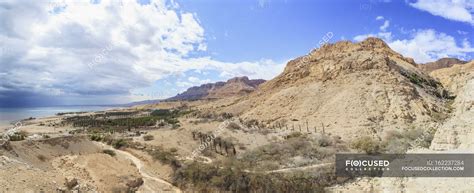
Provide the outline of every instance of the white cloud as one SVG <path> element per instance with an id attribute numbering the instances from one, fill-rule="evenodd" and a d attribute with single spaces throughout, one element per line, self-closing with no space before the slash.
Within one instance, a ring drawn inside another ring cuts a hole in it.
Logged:
<path id="1" fill-rule="evenodd" d="M 179 6 L 175 3 L 162 0 L 151 0 L 150 4 L 142 5 L 134 1 L 123 1 L 103 0 L 93 4 L 83 1 L 61 1 L 57 3 L 46 1 L 34 1 L 29 3 L 7 0 L 0 4 L 0 17 L 4 22 L 0 23 L 0 40 L 2 51 L 0 56 L 2 68 L 0 90 L 0 99 L 5 100 L 17 93 L 51 94 L 72 96 L 91 95 L 129 95 L 133 89 L 148 87 L 158 80 L 174 74 L 178 74 L 190 70 L 215 70 L 233 75 L 247 75 L 254 78 L 271 78 L 283 69 L 283 65 L 267 60 L 234 63 L 218 61 L 208 56 L 202 56 L 202 51 L 207 49 L 204 31 L 195 14 L 177 10 Z"/>
<path id="2" fill-rule="evenodd" d="M 268 6 L 268 5 L 270 2 L 270 0 L 257 0 L 258 6 L 258 7 L 263 8 L 267 6 Z"/>
<path id="3" fill-rule="evenodd" d="M 467 59 L 468 54 L 474 54 L 474 49 L 466 38 L 463 40 L 462 45 L 457 45 L 455 38 L 444 33 L 439 33 L 432 29 L 424 29 L 422 30 L 415 30 L 408 39 L 398 39 L 394 40 L 390 32 L 380 32 L 377 34 L 371 34 L 359 35 L 353 38 L 356 41 L 361 41 L 368 37 L 377 37 L 383 39 L 394 50 L 407 57 L 411 57 L 418 63 L 424 63 L 433 61 L 445 57 L 456 57 L 462 59 Z"/>
<path id="4" fill-rule="evenodd" d="M 199 85 L 209 83 L 212 81 L 209 79 L 201 79 L 197 77 L 191 76 L 188 79 L 188 81 L 195 85 Z"/>
<path id="5" fill-rule="evenodd" d="M 419 0 L 414 3 L 409 3 L 413 7 L 428 12 L 434 15 L 443 17 L 444 18 L 456 21 L 465 22 L 474 25 L 474 1 L 470 0 Z"/>
<path id="6" fill-rule="evenodd" d="M 388 27 L 390 26 L 390 22 L 389 20 L 384 18 L 383 16 L 377 16 L 375 20 L 380 21 L 384 21 L 384 23 L 378 28 L 383 32 L 385 32 Z"/>
<path id="7" fill-rule="evenodd" d="M 359 42 L 364 40 L 369 37 L 379 37 L 375 34 L 364 34 L 362 35 L 358 35 L 353 38 L 355 41 Z"/>
<path id="8" fill-rule="evenodd" d="M 471 47 L 468 40 L 464 39 L 461 46 L 457 45 L 455 38 L 444 33 L 439 33 L 432 29 L 414 30 L 405 30 L 404 28 L 400 28 L 401 33 L 410 35 L 409 39 L 394 39 L 391 32 L 386 30 L 390 25 L 390 20 L 385 20 L 383 16 L 377 16 L 375 20 L 384 20 L 383 25 L 379 27 L 379 33 L 373 33 L 358 35 L 353 38 L 356 41 L 362 41 L 369 37 L 377 37 L 382 39 L 394 50 L 405 56 L 413 58 L 417 63 L 423 63 L 433 61 L 443 57 L 457 57 L 461 59 L 467 59 L 468 54 L 474 53 L 474 48 Z M 459 35 L 465 32 L 458 30 Z"/>
<path id="9" fill-rule="evenodd" d="M 390 25 L 390 21 L 389 20 L 385 20 L 383 25 L 381 26 L 380 27 L 381 32 L 382 31 L 386 31 L 386 30 L 389 26 Z"/>
<path id="10" fill-rule="evenodd" d="M 460 30 L 457 30 L 457 33 L 461 35 L 465 35 L 470 34 L 468 32 Z"/>
<path id="11" fill-rule="evenodd" d="M 432 29 L 427 29 L 425 30 L 419 30 L 415 33 L 411 39 L 397 40 L 389 42 L 389 46 L 396 51 L 400 53 L 405 56 L 411 57 L 415 59 L 415 61 L 423 63 L 429 62 L 445 57 L 458 57 L 464 60 L 468 53 L 474 53 L 474 48 L 470 46 L 469 42 L 466 40 L 464 41 L 462 46 L 457 45 L 455 38 L 444 33 L 439 33 Z"/>

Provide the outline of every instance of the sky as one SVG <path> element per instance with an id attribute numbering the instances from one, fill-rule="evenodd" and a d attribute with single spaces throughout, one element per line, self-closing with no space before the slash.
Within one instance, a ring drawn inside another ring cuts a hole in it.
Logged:
<path id="1" fill-rule="evenodd" d="M 222 81 L 237 76 L 270 79 L 280 74 L 289 60 L 304 55 L 326 43 L 332 43 L 343 40 L 358 42 L 370 36 L 382 38 L 394 50 L 408 57 L 412 57 L 418 63 L 425 63 L 445 57 L 454 57 L 471 61 L 474 57 L 474 1 L 464 0 L 269 0 L 113 0 L 74 0 L 0 0 L 0 107 L 16 107 L 70 105 L 119 104 L 135 101 L 166 98 L 184 91 L 189 87 L 211 82 Z"/>

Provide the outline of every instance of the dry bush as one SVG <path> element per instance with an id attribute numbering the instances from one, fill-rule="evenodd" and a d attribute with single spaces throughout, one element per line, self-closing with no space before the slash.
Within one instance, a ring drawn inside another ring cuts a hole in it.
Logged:
<path id="1" fill-rule="evenodd" d="M 414 128 L 408 128 L 410 129 L 400 131 L 392 130 L 387 132 L 382 144 L 384 152 L 389 153 L 405 153 L 409 149 L 414 147 L 418 147 L 429 148 L 433 139 L 436 130 L 432 128 L 425 130 Z"/>
<path id="2" fill-rule="evenodd" d="M 321 135 L 317 137 L 316 136 L 316 140 L 319 146 L 324 147 L 330 146 L 332 145 L 332 141 L 330 137 L 326 135 Z"/>
<path id="3" fill-rule="evenodd" d="M 146 141 L 150 141 L 154 139 L 154 136 L 150 135 L 147 135 L 143 136 L 143 139 Z"/>
<path id="4" fill-rule="evenodd" d="M 126 184 L 128 188 L 127 192 L 134 192 L 138 190 L 140 186 L 142 186 L 144 182 L 142 178 L 138 178 L 131 180 L 126 183 Z"/>
<path id="5" fill-rule="evenodd" d="M 114 151 L 110 149 L 106 149 L 102 151 L 104 153 L 109 155 L 113 157 L 114 156 L 116 155 L 115 151 Z"/>
<path id="6" fill-rule="evenodd" d="M 379 141 L 375 140 L 371 137 L 367 136 L 363 136 L 365 137 L 362 137 L 353 141 L 351 145 L 353 148 L 364 152 L 368 154 L 375 154 L 380 153 L 381 149 L 381 145 Z"/>

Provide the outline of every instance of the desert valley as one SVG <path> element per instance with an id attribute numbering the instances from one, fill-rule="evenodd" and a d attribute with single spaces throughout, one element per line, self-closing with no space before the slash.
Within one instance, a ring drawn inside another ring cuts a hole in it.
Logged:
<path id="1" fill-rule="evenodd" d="M 0 192 L 352 192 L 356 189 L 365 192 L 473 192 L 474 178 L 437 178 L 435 183 L 429 178 L 349 178 L 336 176 L 334 170 L 335 154 L 344 152 L 361 153 L 474 153 L 474 62 L 448 58 L 425 64 L 421 64 L 392 50 L 382 39 L 368 38 L 360 42 L 341 41 L 325 45 L 287 63 L 282 73 L 270 80 L 253 80 L 246 77 L 237 77 L 224 82 L 210 83 L 195 87 L 166 100 L 124 108 L 93 112 L 63 112 L 51 117 L 41 117 L 26 119 L 2 128 L 3 138 L 0 142 Z"/>

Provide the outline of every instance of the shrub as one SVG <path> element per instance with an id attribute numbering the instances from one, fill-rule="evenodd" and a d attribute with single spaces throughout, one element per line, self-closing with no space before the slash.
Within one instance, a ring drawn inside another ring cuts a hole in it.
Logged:
<path id="1" fill-rule="evenodd" d="M 436 130 L 432 128 L 425 130 L 413 128 L 407 130 L 399 131 L 391 131 L 387 132 L 386 136 L 383 141 L 383 147 L 385 152 L 390 153 L 405 153 L 409 148 L 414 147 L 422 147 L 427 148 L 431 145 L 431 141 L 432 141 Z"/>
<path id="2" fill-rule="evenodd" d="M 352 142 L 351 146 L 356 149 L 363 151 L 368 154 L 375 154 L 379 153 L 381 149 L 380 144 L 381 143 L 368 136 L 364 136 Z"/>
<path id="3" fill-rule="evenodd" d="M 106 149 L 102 151 L 104 153 L 109 155 L 113 157 L 114 156 L 116 155 L 115 151 L 114 151 L 110 149 Z"/>
<path id="4" fill-rule="evenodd" d="M 153 158 L 153 159 L 158 160 L 162 163 L 165 164 L 171 164 L 176 161 L 177 161 L 174 155 L 175 154 L 170 151 L 166 151 L 163 149 L 159 148 L 148 152 Z"/>
<path id="5" fill-rule="evenodd" d="M 92 134 L 91 136 L 90 134 L 90 139 L 93 141 L 99 141 L 103 140 L 103 137 L 100 135 L 96 134 Z"/>
<path id="6" fill-rule="evenodd" d="M 112 142 L 112 146 L 117 149 L 118 149 L 127 145 L 127 141 L 126 141 L 123 139 L 117 139 L 119 140 L 115 140 Z"/>
<path id="7" fill-rule="evenodd" d="M 318 143 L 320 147 L 326 147 L 331 145 L 332 143 L 328 136 L 327 135 L 323 135 L 317 138 L 317 143 Z"/>
<path id="8" fill-rule="evenodd" d="M 27 132 L 23 131 L 18 131 L 20 132 L 17 132 L 9 136 L 10 141 L 21 141 L 25 139 L 28 135 Z"/>
<path id="9" fill-rule="evenodd" d="M 288 135 L 283 138 L 287 139 L 300 137 L 303 135 L 299 132 L 293 132 Z"/>
<path id="10" fill-rule="evenodd" d="M 146 141 L 150 141 L 154 139 L 154 136 L 150 135 L 147 135 L 143 136 L 143 139 Z"/>

